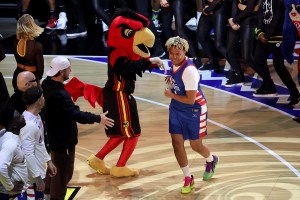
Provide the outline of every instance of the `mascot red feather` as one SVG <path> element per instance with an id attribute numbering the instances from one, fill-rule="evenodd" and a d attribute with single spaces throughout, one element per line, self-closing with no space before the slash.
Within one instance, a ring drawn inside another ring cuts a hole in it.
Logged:
<path id="1" fill-rule="evenodd" d="M 110 174 L 116 177 L 121 177 L 136 176 L 140 173 L 138 169 L 127 168 L 126 164 L 135 149 L 138 139 L 141 134 L 137 105 L 135 99 L 132 95 L 135 89 L 136 75 L 141 76 L 147 70 L 151 72 L 153 68 L 161 67 L 166 71 L 162 61 L 158 57 L 150 58 L 149 48 L 153 46 L 155 38 L 153 33 L 146 27 L 150 24 L 147 18 L 130 10 L 118 10 L 113 18 L 108 33 L 107 46 L 111 49 L 108 58 L 108 79 L 103 89 L 99 87 L 83 83 L 74 77 L 66 86 L 74 100 L 80 96 L 84 96 L 93 107 L 97 101 L 101 107 L 103 103 L 103 112 L 109 111 L 107 117 L 114 119 L 115 123 L 114 127 L 106 129 L 106 134 L 109 138 L 106 144 L 102 147 L 98 153 L 89 157 L 87 161 L 91 168 L 95 169 L 99 174 Z M 123 148 L 117 164 L 111 167 L 103 160 L 112 150 L 123 143 Z"/>

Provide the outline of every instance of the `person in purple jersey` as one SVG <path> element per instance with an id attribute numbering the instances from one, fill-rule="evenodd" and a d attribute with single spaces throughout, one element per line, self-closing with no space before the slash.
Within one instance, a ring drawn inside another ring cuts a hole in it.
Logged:
<path id="1" fill-rule="evenodd" d="M 182 194 L 190 193 L 194 186 L 194 179 L 189 170 L 188 160 L 184 145 L 185 140 L 189 140 L 191 148 L 196 152 L 203 156 L 206 160 L 206 168 L 203 174 L 203 180 L 208 180 L 212 178 L 219 160 L 218 156 L 211 154 L 209 149 L 206 145 L 202 143 L 203 138 L 207 133 L 207 109 L 206 100 L 201 90 L 199 82 L 200 80 L 200 76 L 192 60 L 186 56 L 189 46 L 188 42 L 184 39 L 178 36 L 168 39 L 165 45 L 169 53 L 169 57 L 172 63 L 170 71 L 171 75 L 166 77 L 166 83 L 168 84 L 168 88 L 164 92 L 164 96 L 171 98 L 171 102 L 169 108 L 169 131 L 171 135 L 173 148 L 176 159 L 185 177 L 183 187 L 180 189 Z"/>

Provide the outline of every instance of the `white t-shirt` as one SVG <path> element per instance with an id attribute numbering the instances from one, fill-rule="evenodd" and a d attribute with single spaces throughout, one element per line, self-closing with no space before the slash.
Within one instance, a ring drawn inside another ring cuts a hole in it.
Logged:
<path id="1" fill-rule="evenodd" d="M 198 86 L 200 78 L 199 72 L 198 71 L 194 66 L 190 65 L 188 66 L 187 66 L 183 72 L 182 76 L 182 80 L 185 86 L 185 90 L 198 90 Z M 174 72 L 180 67 L 173 65 L 173 70 Z"/>
<path id="2" fill-rule="evenodd" d="M 23 114 L 26 122 L 26 126 L 21 129 L 20 133 L 20 137 L 23 151 L 27 162 L 29 174 L 30 181 L 33 182 L 33 178 L 41 176 L 41 178 L 45 178 L 47 167 L 47 162 L 51 159 L 46 149 L 44 141 L 44 129 L 42 121 L 40 115 L 35 116 L 31 113 L 27 111 L 24 111 Z"/>
<path id="3" fill-rule="evenodd" d="M 21 149 L 21 145 L 19 137 L 11 132 L 6 132 L 4 129 L 0 131 L 0 188 L 0 192 L 7 194 L 14 194 L 8 191 L 12 190 L 14 187 L 14 182 L 20 182 L 27 183 L 28 179 L 28 172 L 25 158 L 23 153 Z"/>

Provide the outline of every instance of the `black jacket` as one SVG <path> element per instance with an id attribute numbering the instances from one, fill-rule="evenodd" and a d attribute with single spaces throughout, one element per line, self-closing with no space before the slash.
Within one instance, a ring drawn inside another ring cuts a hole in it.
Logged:
<path id="1" fill-rule="evenodd" d="M 87 112 L 80 111 L 80 109 L 72 100 L 70 95 L 64 87 L 64 84 L 52 80 L 49 76 L 43 81 L 42 85 L 45 101 L 45 122 L 49 140 L 50 149 L 56 151 L 67 150 L 73 150 L 75 146 L 78 142 L 78 131 L 76 122 L 83 124 L 91 124 L 96 122 L 100 124 L 100 115 L 97 115 Z"/>
<path id="2" fill-rule="evenodd" d="M 282 38 L 282 32 L 284 20 L 285 12 L 285 8 L 284 1 L 282 0 L 270 1 L 272 0 L 266 0 L 261 3 L 259 13 L 259 17 L 257 29 L 264 33 L 264 37 L 270 41 L 275 40 L 275 41 L 280 40 L 281 42 Z M 257 36 L 261 32 L 257 31 L 256 31 Z"/>

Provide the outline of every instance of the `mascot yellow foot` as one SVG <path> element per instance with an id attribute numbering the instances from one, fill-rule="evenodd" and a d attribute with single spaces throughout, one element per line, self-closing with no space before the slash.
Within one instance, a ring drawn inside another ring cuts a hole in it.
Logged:
<path id="1" fill-rule="evenodd" d="M 107 167 L 106 163 L 102 160 L 98 158 L 94 155 L 92 154 L 87 160 L 88 165 L 99 173 L 105 175 L 111 174 L 110 173 L 110 169 L 111 168 Z"/>
<path id="2" fill-rule="evenodd" d="M 115 166 L 111 168 L 110 173 L 112 176 L 117 177 L 123 177 L 138 176 L 139 174 L 139 170 L 137 169 L 129 168 L 125 166 L 123 167 L 119 167 Z"/>

